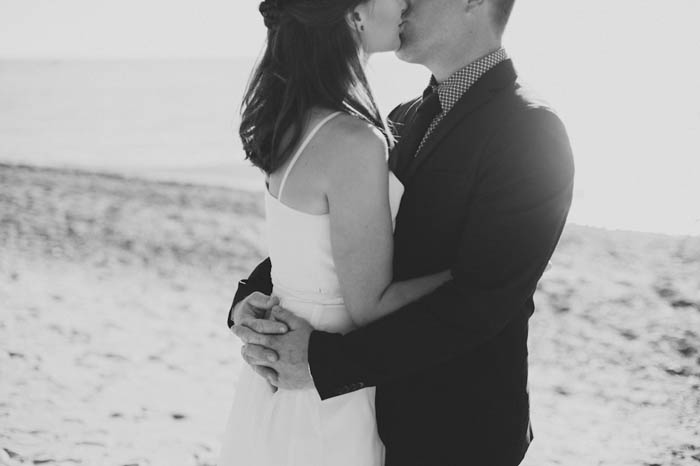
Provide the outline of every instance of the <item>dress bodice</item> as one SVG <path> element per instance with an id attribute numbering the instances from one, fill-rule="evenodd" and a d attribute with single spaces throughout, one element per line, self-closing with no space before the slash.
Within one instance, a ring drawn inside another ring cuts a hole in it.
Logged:
<path id="1" fill-rule="evenodd" d="M 271 275 L 273 286 L 273 294 L 279 297 L 282 305 L 306 319 L 316 328 L 342 332 L 348 331 L 354 327 L 343 305 L 343 299 L 331 249 L 330 214 L 311 214 L 300 211 L 284 204 L 282 200 L 283 188 L 290 170 L 309 141 L 320 127 L 337 114 L 336 112 L 320 122 L 308 136 L 297 151 L 288 165 L 279 190 L 278 199 L 265 190 L 266 223 L 266 232 L 269 255 L 273 265 Z M 395 220 L 404 187 L 394 174 L 389 172 L 389 196 L 392 221 Z"/>

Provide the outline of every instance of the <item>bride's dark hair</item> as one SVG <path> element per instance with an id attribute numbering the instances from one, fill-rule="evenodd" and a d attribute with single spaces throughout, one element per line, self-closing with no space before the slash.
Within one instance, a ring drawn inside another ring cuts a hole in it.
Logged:
<path id="1" fill-rule="evenodd" d="M 376 125 L 391 145 L 391 138 L 370 90 L 362 65 L 359 46 L 346 19 L 347 13 L 366 0 L 264 0 L 259 8 L 268 29 L 266 47 L 250 78 L 242 104 L 242 119 L 239 132 L 247 159 L 267 173 L 272 173 L 284 163 L 299 142 L 310 111 L 314 106 L 349 113 Z"/>

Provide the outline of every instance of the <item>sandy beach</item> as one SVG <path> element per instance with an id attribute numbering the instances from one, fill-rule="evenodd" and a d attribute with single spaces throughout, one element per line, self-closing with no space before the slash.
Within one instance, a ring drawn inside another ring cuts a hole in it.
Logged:
<path id="1" fill-rule="evenodd" d="M 0 465 L 214 465 L 240 366 L 239 344 L 223 323 L 238 280 L 266 255 L 262 226 L 263 208 L 261 193 L 205 186 L 150 181 L 76 171 L 34 168 L 0 164 Z M 604 230 L 570 224 L 537 293 L 537 310 L 531 321 L 530 345 L 532 414 L 535 437 L 524 466 L 585 465 L 700 465 L 700 238 Z"/>

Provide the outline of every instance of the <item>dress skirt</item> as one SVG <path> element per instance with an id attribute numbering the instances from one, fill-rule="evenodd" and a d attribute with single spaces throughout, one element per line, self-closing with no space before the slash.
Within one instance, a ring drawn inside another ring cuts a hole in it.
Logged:
<path id="1" fill-rule="evenodd" d="M 375 390 L 373 386 L 322 401 L 315 389 L 299 390 L 274 390 L 266 380 L 245 364 L 237 383 L 233 404 L 222 442 L 222 451 L 218 466 L 382 466 L 384 459 L 384 447 L 378 435 L 375 414 Z M 322 304 L 281 298 L 281 305 L 305 318 L 316 328 L 329 329 L 348 326 L 346 322 L 339 322 L 340 318 L 347 314 L 342 305 L 326 303 Z"/>

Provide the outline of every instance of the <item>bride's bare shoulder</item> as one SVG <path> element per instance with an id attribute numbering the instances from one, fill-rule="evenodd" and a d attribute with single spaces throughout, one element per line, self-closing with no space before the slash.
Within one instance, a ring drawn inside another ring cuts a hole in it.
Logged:
<path id="1" fill-rule="evenodd" d="M 328 130 L 325 134 L 322 175 L 323 190 L 329 198 L 342 199 L 349 199 L 357 197 L 358 192 L 369 198 L 376 198 L 387 189 L 385 185 L 388 181 L 387 145 L 381 132 L 371 124 L 349 115 L 339 115 L 331 120 Z"/>
<path id="2" fill-rule="evenodd" d="M 359 166 L 374 165 L 378 163 L 386 164 L 387 154 L 387 144 L 384 135 L 372 124 L 351 115 L 343 113 L 338 115 L 329 122 L 329 127 L 324 139 L 328 149 L 327 154 L 327 160 L 333 168 L 341 170 L 349 169 Z"/>
<path id="3" fill-rule="evenodd" d="M 335 137 L 342 139 L 347 142 L 354 142 L 372 145 L 375 144 L 386 146 L 385 138 L 376 126 L 355 116 L 345 113 L 341 113 L 331 120 L 331 131 Z"/>

